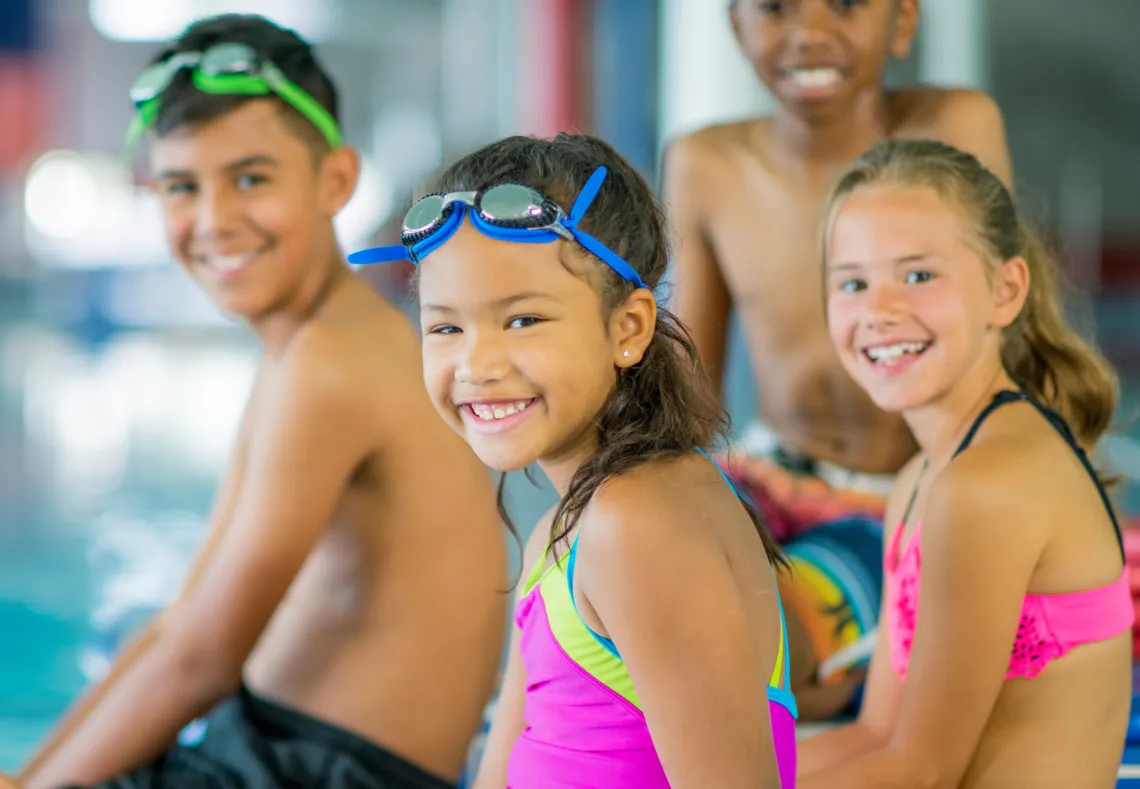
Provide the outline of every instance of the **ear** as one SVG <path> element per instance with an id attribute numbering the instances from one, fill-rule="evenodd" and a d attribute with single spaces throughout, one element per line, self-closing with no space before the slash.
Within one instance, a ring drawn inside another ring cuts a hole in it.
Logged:
<path id="1" fill-rule="evenodd" d="M 894 23 L 888 46 L 891 56 L 897 59 L 904 59 L 910 54 L 918 29 L 920 18 L 919 0 L 898 0 L 894 13 Z"/>
<path id="2" fill-rule="evenodd" d="M 334 217 L 351 199 L 359 182 L 361 163 L 358 151 L 346 145 L 342 146 L 326 153 L 319 164 L 318 173 L 318 192 L 320 209 L 330 218 Z"/>
<path id="3" fill-rule="evenodd" d="M 657 304 L 652 292 L 643 288 L 635 289 L 611 314 L 609 325 L 615 367 L 622 369 L 630 368 L 641 361 L 654 334 L 657 315 Z"/>
<path id="4" fill-rule="evenodd" d="M 1002 263 L 998 269 L 993 282 L 993 291 L 994 301 L 990 320 L 991 326 L 1003 329 L 1012 324 L 1023 310 L 1031 285 L 1031 273 L 1027 261 L 1019 255 Z"/>

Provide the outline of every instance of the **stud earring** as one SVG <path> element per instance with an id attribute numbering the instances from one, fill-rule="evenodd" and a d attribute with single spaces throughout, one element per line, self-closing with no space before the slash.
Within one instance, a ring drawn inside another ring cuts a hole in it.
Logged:
<path id="1" fill-rule="evenodd" d="M 624 358 L 629 358 L 630 354 L 628 350 L 623 350 L 622 354 Z"/>

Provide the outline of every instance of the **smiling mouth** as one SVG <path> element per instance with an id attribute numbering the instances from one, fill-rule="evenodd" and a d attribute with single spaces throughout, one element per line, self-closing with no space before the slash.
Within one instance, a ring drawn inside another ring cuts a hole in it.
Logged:
<path id="1" fill-rule="evenodd" d="M 484 422 L 494 422 L 515 415 L 524 411 L 537 401 L 537 397 L 523 400 L 487 402 L 477 403 L 466 403 L 461 406 L 477 419 Z"/>
<path id="2" fill-rule="evenodd" d="M 920 356 L 931 346 L 931 342 L 899 342 L 885 345 L 870 346 L 862 350 L 862 354 L 872 365 L 887 367 L 894 366 L 905 360 Z"/>
<path id="3" fill-rule="evenodd" d="M 216 273 L 223 276 L 231 276 L 250 266 L 255 260 L 266 252 L 269 248 L 263 248 L 244 253 L 224 255 L 202 255 L 194 256 L 194 261 L 200 266 L 207 268 Z"/>
<path id="4" fill-rule="evenodd" d="M 781 76 L 790 81 L 798 88 L 806 90 L 821 90 L 833 87 L 841 81 L 843 76 L 842 71 L 835 67 L 814 67 L 812 68 L 796 68 L 780 70 Z"/>

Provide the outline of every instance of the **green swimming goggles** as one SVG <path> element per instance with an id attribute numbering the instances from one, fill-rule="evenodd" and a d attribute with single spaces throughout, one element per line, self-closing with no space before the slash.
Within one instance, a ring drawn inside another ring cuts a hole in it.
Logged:
<path id="1" fill-rule="evenodd" d="M 159 110 L 161 94 L 168 88 L 177 74 L 184 69 L 192 69 L 192 82 L 197 89 L 207 94 L 264 96 L 275 94 L 292 106 L 314 125 L 334 149 L 340 147 L 342 140 L 339 126 L 334 118 L 308 93 L 285 77 L 276 65 L 245 44 L 229 42 L 214 45 L 201 52 L 180 52 L 145 69 L 136 80 L 130 91 L 130 96 L 138 111 L 127 135 L 128 150 L 132 149 L 144 131 L 154 122 Z"/>

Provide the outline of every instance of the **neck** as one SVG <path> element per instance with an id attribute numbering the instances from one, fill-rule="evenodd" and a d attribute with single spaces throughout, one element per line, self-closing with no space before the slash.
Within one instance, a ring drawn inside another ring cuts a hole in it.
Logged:
<path id="1" fill-rule="evenodd" d="M 289 295 L 269 310 L 248 320 L 248 324 L 271 357 L 286 346 L 299 329 L 323 308 L 325 304 L 347 285 L 351 284 L 353 275 L 347 267 L 335 243 L 331 243 L 320 264 L 312 267 L 311 274 L 303 276 Z"/>
<path id="2" fill-rule="evenodd" d="M 919 408 L 904 412 L 903 416 L 911 430 L 923 454 L 933 467 L 941 467 L 951 459 L 973 422 L 997 392 L 1006 389 L 1018 389 L 1017 385 L 1001 366 L 1000 357 L 995 357 L 992 361 L 973 370 L 944 396 Z"/>
<path id="3" fill-rule="evenodd" d="M 562 500 L 568 493 L 571 481 L 578 470 L 597 450 L 597 444 L 595 436 L 596 424 L 592 422 L 586 426 L 589 435 L 579 435 L 577 440 L 567 443 L 566 448 L 559 450 L 539 459 L 538 463 Z"/>
<path id="4" fill-rule="evenodd" d="M 815 116 L 799 115 L 786 111 L 778 112 L 773 121 L 773 133 L 777 143 L 799 155 L 811 159 L 850 162 L 888 134 L 890 129 L 886 95 L 880 87 L 872 91 L 865 91 L 855 98 L 853 107 L 849 104 L 822 112 Z"/>

